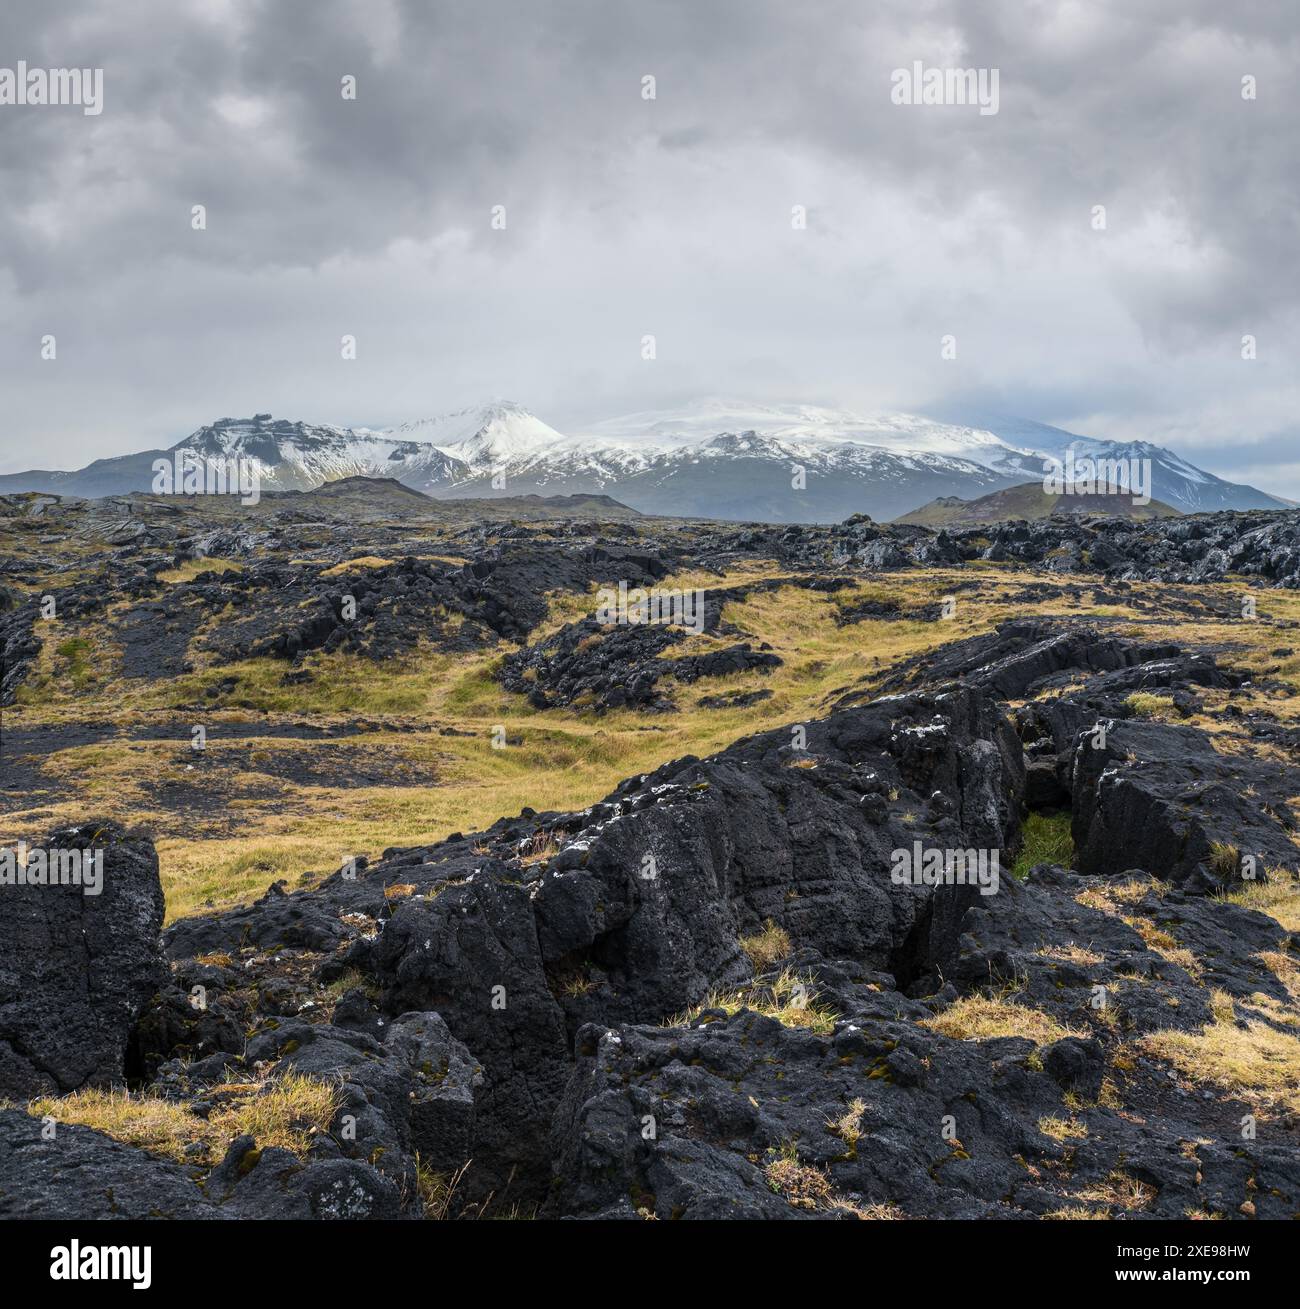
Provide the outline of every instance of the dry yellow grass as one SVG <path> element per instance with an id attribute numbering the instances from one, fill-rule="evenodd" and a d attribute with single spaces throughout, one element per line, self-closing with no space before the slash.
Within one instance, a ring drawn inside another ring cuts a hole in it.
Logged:
<path id="1" fill-rule="evenodd" d="M 1282 927 L 1291 932 L 1300 932 L 1300 880 L 1288 875 L 1279 875 L 1267 881 L 1242 882 L 1221 897 L 1229 902 L 1264 913 L 1274 918 Z"/>
<path id="2" fill-rule="evenodd" d="M 1049 1044 L 1066 1037 L 1084 1035 L 1080 1030 L 1065 1026 L 1041 1010 L 1017 1003 L 1005 996 L 990 997 L 975 995 L 961 998 L 933 1017 L 923 1020 L 920 1024 L 952 1039 L 965 1040 L 983 1040 L 1014 1036 L 1025 1037 L 1039 1044 Z"/>
<path id="3" fill-rule="evenodd" d="M 824 1170 L 799 1162 L 794 1144 L 788 1142 L 763 1168 L 764 1177 L 770 1189 L 784 1198 L 794 1207 L 809 1210 L 829 1207 L 832 1199 L 832 1186 Z"/>
<path id="4" fill-rule="evenodd" d="M 1142 1037 L 1137 1044 L 1151 1055 L 1166 1060 L 1192 1083 L 1219 1088 L 1263 1109 L 1300 1112 L 1300 1038 L 1294 1031 L 1277 1029 L 1271 1022 L 1267 997 L 1253 997 L 1251 1002 L 1235 1001 L 1224 992 L 1216 991 L 1213 997 L 1214 1020 L 1197 1033 L 1168 1030 Z"/>
<path id="5" fill-rule="evenodd" d="M 713 991 L 699 1004 L 669 1020 L 667 1026 L 690 1026 L 696 1023 L 705 1010 L 716 1009 L 731 1014 L 748 1009 L 775 1019 L 788 1027 L 804 1027 L 823 1035 L 833 1032 L 836 1016 L 833 1011 L 819 1003 L 815 985 L 811 978 L 800 976 L 786 969 L 770 984 L 731 991 Z"/>
<path id="6" fill-rule="evenodd" d="M 1102 1180 L 1091 1184 L 1077 1193 L 1077 1198 L 1085 1202 L 1113 1206 L 1127 1210 L 1143 1210 L 1149 1208 L 1157 1193 L 1154 1187 L 1130 1176 L 1121 1170 L 1115 1170 Z"/>
<path id="7" fill-rule="evenodd" d="M 1166 883 L 1141 879 L 1132 879 L 1124 882 L 1099 884 L 1080 893 L 1075 897 L 1076 902 L 1099 911 L 1115 915 L 1121 914 L 1121 906 L 1138 904 L 1150 893 L 1161 899 L 1169 891 Z"/>
<path id="8" fill-rule="evenodd" d="M 854 1098 L 839 1117 L 828 1120 L 827 1127 L 844 1142 L 851 1152 L 856 1152 L 857 1145 L 861 1137 L 861 1119 L 866 1108 L 865 1101 L 859 1098 Z"/>
<path id="9" fill-rule="evenodd" d="M 776 924 L 772 919 L 768 919 L 759 933 L 739 939 L 740 949 L 747 955 L 756 972 L 760 972 L 789 955 L 791 948 L 791 940 L 785 929 Z"/>
<path id="10" fill-rule="evenodd" d="M 1170 717 L 1174 710 L 1174 702 L 1172 697 L 1156 695 L 1148 692 L 1134 692 L 1127 697 L 1124 703 L 1137 717 L 1156 719 L 1164 719 Z"/>
<path id="11" fill-rule="evenodd" d="M 243 572 L 244 565 L 237 561 L 212 557 L 204 557 L 185 561 L 175 567 L 158 573 L 159 580 L 171 584 L 188 581 L 205 572 Z"/>
<path id="12" fill-rule="evenodd" d="M 1094 966 L 1102 962 L 1103 956 L 1089 948 L 1079 946 L 1072 942 L 1062 946 L 1041 946 L 1035 953 L 1040 957 L 1054 961 L 1066 962 L 1081 966 Z"/>
<path id="13" fill-rule="evenodd" d="M 316 1134 L 327 1130 L 339 1103 L 336 1088 L 291 1071 L 272 1082 L 235 1085 L 221 1088 L 234 1099 L 215 1108 L 208 1118 L 200 1118 L 178 1103 L 119 1090 L 85 1090 L 63 1097 L 45 1097 L 28 1102 L 27 1112 L 37 1117 L 51 1117 L 57 1123 L 87 1126 L 125 1143 L 175 1161 L 215 1164 L 235 1137 L 251 1132 L 260 1148 L 275 1146 L 302 1155 Z M 190 1155 L 185 1148 L 196 1142 L 202 1149 Z"/>
<path id="14" fill-rule="evenodd" d="M 321 571 L 320 576 L 325 577 L 333 577 L 351 571 L 380 568 L 390 566 L 394 560 L 372 555 L 366 555 L 347 560 Z"/>
<path id="15" fill-rule="evenodd" d="M 453 831 L 475 832 L 526 803 L 539 811 L 581 809 L 603 797 L 619 780 L 685 754 L 708 755 L 746 734 L 822 716 L 843 693 L 869 696 L 892 664 L 948 641 L 990 630 L 1003 619 L 1025 615 L 1023 602 L 1009 600 L 1035 575 L 999 565 L 901 574 L 863 581 L 836 597 L 791 586 L 725 606 L 724 616 L 756 643 L 767 642 L 785 663 L 769 673 L 748 672 L 721 679 L 727 691 L 768 690 L 771 698 L 754 705 L 666 715 L 652 722 L 633 710 L 597 715 L 574 710 L 537 711 L 493 679 L 506 645 L 467 656 L 423 649 L 380 666 L 352 656 L 312 654 L 304 662 L 314 681 L 285 687 L 283 661 L 256 659 L 219 666 L 192 644 L 194 672 L 161 681 L 119 676 L 120 651 L 103 635 L 105 624 L 84 629 L 59 621 L 37 626 L 44 645 L 17 705 L 6 710 L 6 727 L 83 722 L 90 702 L 97 718 L 128 731 L 137 723 L 174 723 L 178 742 L 187 740 L 193 705 L 226 676 L 239 677 L 231 709 L 204 710 L 214 761 L 220 758 L 222 726 L 235 736 L 282 724 L 342 725 L 362 716 L 383 726 L 357 739 L 408 752 L 413 764 L 435 765 L 437 783 L 342 787 L 275 784 L 277 803 L 270 807 L 254 797 L 267 778 L 253 769 L 244 776 L 251 788 L 202 819 L 182 818 L 159 801 L 150 783 L 186 779 L 184 761 L 169 759 L 156 741 L 51 751 L 38 765 L 72 791 L 68 799 L 0 818 L 0 841 L 83 818 L 88 810 L 151 827 L 157 834 L 169 919 L 248 901 L 281 877 L 295 888 L 337 868 L 345 857 L 440 840 Z M 1268 668 L 1277 633 L 1270 624 L 1191 623 L 1162 598 L 1169 588 L 1137 582 L 1132 594 L 1153 607 L 1139 618 L 1127 607 L 1096 603 L 1096 578 L 1065 579 L 1088 588 L 1082 604 L 1063 596 L 1035 606 L 1036 614 L 1114 615 L 1131 621 L 1131 635 L 1242 644 L 1241 666 Z M 927 604 L 976 579 L 986 590 L 961 594 L 955 619 L 930 623 L 874 620 L 840 626 L 834 620 L 841 607 L 865 597 L 894 600 L 905 609 Z M 662 586 L 711 588 L 780 575 L 773 565 L 759 564 L 718 576 L 698 570 L 663 580 Z M 548 618 L 532 639 L 540 640 L 595 608 L 595 587 L 585 595 L 553 595 Z M 1300 620 L 1300 596 L 1269 592 L 1264 619 Z M 177 581 L 228 561 L 202 559 L 163 576 Z M 717 688 L 675 688 L 684 709 Z M 1279 676 L 1300 690 L 1300 657 L 1282 665 Z M 1300 928 L 1300 909 L 1278 896 L 1274 909 Z M 1194 599 L 1232 598 L 1235 587 L 1199 588 Z M 517 745 L 494 751 L 490 733 L 499 724 Z M 1300 706 L 1269 700 L 1275 713 L 1300 718 Z M 57 653 L 71 638 L 88 641 L 72 658 Z M 689 637 L 676 651 L 682 653 L 715 639 Z M 303 751 L 322 750 L 324 742 L 300 742 Z M 294 743 L 278 738 L 275 750 L 293 749 Z M 374 565 L 375 555 L 344 566 Z M 469 735 L 440 736 L 444 726 Z"/>
<path id="16" fill-rule="evenodd" d="M 1190 949 L 1179 946 L 1175 938 L 1158 927 L 1148 919 L 1125 915 L 1123 920 L 1139 934 L 1148 948 L 1165 959 L 1182 967 L 1193 977 L 1200 977 L 1203 971 L 1201 963 Z"/>
<path id="17" fill-rule="evenodd" d="M 1065 1119 L 1054 1116 L 1046 1116 L 1039 1119 L 1037 1126 L 1039 1131 L 1054 1140 L 1061 1141 L 1072 1139 L 1088 1137 L 1088 1126 L 1075 1119 Z"/>

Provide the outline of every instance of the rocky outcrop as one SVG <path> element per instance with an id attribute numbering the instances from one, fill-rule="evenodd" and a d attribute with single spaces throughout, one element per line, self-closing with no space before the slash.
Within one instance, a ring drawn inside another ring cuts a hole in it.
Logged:
<path id="1" fill-rule="evenodd" d="M 1289 866 L 1284 766 L 1222 754 L 1186 719 L 1210 691 L 1231 693 L 1241 676 L 1168 646 L 1127 643 L 1081 625 L 1011 623 L 898 670 L 897 692 L 747 738 L 708 758 L 684 757 L 624 782 L 587 810 L 505 817 L 487 830 L 347 864 L 307 891 L 272 888 L 254 905 L 176 923 L 162 936 L 170 975 L 158 972 L 156 870 L 148 844 L 115 829 L 106 840 L 105 899 L 117 869 L 123 902 L 96 926 L 86 910 L 44 898 L 0 928 L 18 942 L 9 994 L 54 984 L 45 957 L 96 978 L 96 960 L 115 959 L 113 1012 L 84 1020 L 86 1067 L 46 1058 L 11 1094 L 55 1093 L 130 1076 L 140 1090 L 203 1118 L 302 1078 L 333 1090 L 328 1111 L 293 1149 L 246 1131 L 205 1162 L 181 1167 L 60 1125 L 93 1214 L 115 1168 L 126 1178 L 124 1212 L 137 1213 L 154 1178 L 161 1212 L 184 1212 L 187 1185 L 202 1216 L 372 1218 L 495 1204 L 575 1217 L 1035 1217 L 1070 1209 L 1172 1217 L 1189 1211 L 1283 1217 L 1300 1209 L 1295 1123 L 1271 1109 L 1253 1136 L 1240 1128 L 1260 1107 L 1240 1087 L 1206 1091 L 1142 1044 L 1159 1033 L 1194 1036 L 1219 1023 L 1287 1025 L 1294 1004 L 1286 960 L 1300 942 L 1273 918 L 1202 894 L 1233 877 L 1214 844 L 1233 834 L 1275 867 Z M 1021 882 L 1010 874 L 1027 805 L 1072 811 L 1076 868 L 1039 864 Z M 996 856 L 1002 872 L 996 885 L 898 875 L 899 856 L 927 850 Z M 28 1183 L 40 1122 L 14 1114 L 0 1120 L 0 1200 Z M 79 1050 L 70 1028 L 36 1008 L 9 1048 Z M 1153 687 L 1169 700 L 1171 723 L 1141 718 L 1128 697 Z M 50 1213 L 74 1212 L 76 1202 L 47 1180 L 40 1202 Z M 57 902 L 60 931 L 33 935 Z"/>
<path id="2" fill-rule="evenodd" d="M 407 556 L 392 562 L 333 572 L 281 564 L 250 565 L 238 573 L 202 573 L 166 601 L 170 606 L 201 605 L 209 614 L 234 609 L 207 640 L 219 659 L 231 661 L 262 655 L 291 659 L 312 651 L 353 653 L 380 660 L 407 653 L 424 640 L 446 649 L 472 650 L 499 638 L 521 641 L 547 613 L 546 592 L 582 590 L 597 580 L 627 579 L 633 584 L 651 584 L 667 572 L 667 564 L 653 554 L 605 547 L 565 550 L 526 544 L 499 546 L 462 565 Z"/>
<path id="3" fill-rule="evenodd" d="M 1286 769 L 1252 758 L 1219 752 L 1205 732 L 1189 726 L 1109 720 L 1103 744 L 1086 732 L 1073 749 L 1071 786 L 1074 840 L 1081 872 L 1106 872 L 1125 862 L 1165 879 L 1208 892 L 1244 878 L 1293 875 L 1300 870 L 1300 851 L 1295 843 L 1296 819 L 1288 804 L 1294 789 Z"/>
<path id="4" fill-rule="evenodd" d="M 207 1201 L 189 1170 L 82 1126 L 55 1123 L 52 1137 L 47 1124 L 16 1109 L 0 1108 L 0 1218 L 83 1220 L 119 1218 L 221 1218 L 222 1212 Z"/>
<path id="5" fill-rule="evenodd" d="M 102 863 L 102 889 L 95 895 L 81 884 L 3 885 L 0 889 L 3 905 L 3 946 L 0 950 L 0 1094 L 16 1098 L 121 1083 L 133 1025 L 166 976 L 158 941 L 163 915 L 163 898 L 154 846 L 146 837 L 131 835 L 114 823 L 94 821 L 50 831 L 39 848 L 48 855 L 96 858 Z M 35 846 L 26 876 L 35 875 Z"/>
<path id="6" fill-rule="evenodd" d="M 0 585 L 0 707 L 13 703 L 20 686 L 41 649 L 41 641 L 34 630 L 39 608 L 36 598 L 28 599 L 12 588 Z"/>

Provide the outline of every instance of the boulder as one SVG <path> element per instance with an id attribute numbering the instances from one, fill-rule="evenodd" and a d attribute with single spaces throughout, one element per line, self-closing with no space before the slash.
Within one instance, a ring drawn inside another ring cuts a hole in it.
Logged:
<path id="1" fill-rule="evenodd" d="M 101 893 L 88 895 L 81 885 L 4 885 L 0 895 L 0 1094 L 19 1099 L 120 1083 L 126 1074 L 126 1059 L 134 1023 L 167 978 L 158 940 L 164 909 L 157 857 L 151 840 L 110 822 L 92 821 L 51 831 L 40 844 L 45 851 L 73 851 L 102 861 Z"/>

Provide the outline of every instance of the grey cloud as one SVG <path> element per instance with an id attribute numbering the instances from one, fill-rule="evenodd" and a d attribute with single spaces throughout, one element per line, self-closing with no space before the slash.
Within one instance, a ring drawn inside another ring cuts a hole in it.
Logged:
<path id="1" fill-rule="evenodd" d="M 1166 429 L 1214 452 L 1230 439 L 1235 401 L 1260 451 L 1294 394 L 1289 375 L 1238 370 L 1232 344 L 1249 330 L 1278 358 L 1295 355 L 1297 323 L 1296 15 L 1265 4 L 1158 3 L 1124 7 L 925 0 L 789 2 L 785 0 L 481 0 L 473 5 L 392 0 L 68 2 L 9 1 L 4 20 L 12 59 L 105 67 L 106 112 L 93 120 L 69 110 L 0 109 L 0 277 L 0 383 L 11 403 L 0 468 L 27 466 L 34 443 L 62 466 L 185 431 L 221 413 L 270 408 L 308 418 L 381 422 L 506 392 L 562 425 L 706 391 L 772 393 L 835 404 L 873 401 L 921 408 L 972 395 L 1049 422 L 1082 418 L 1120 435 Z M 952 107 L 920 111 L 889 103 L 889 72 L 916 59 L 1001 69 L 1001 113 L 989 119 Z M 337 335 L 347 329 L 363 334 L 362 365 L 348 375 L 337 366 Z M 32 342 L 59 327 L 58 384 L 41 372 Z M 950 329 L 963 341 L 960 367 L 941 371 L 933 343 Z M 803 244 L 792 244 L 787 215 L 800 202 L 812 216 Z M 643 368 L 633 343 L 657 329 L 661 362 Z M 190 205 L 207 205 L 208 231 L 190 231 Z M 1107 205 L 1109 231 L 1089 231 L 1092 205 Z M 1259 77 L 1259 100 L 1240 100 L 1242 74 Z M 339 97 L 342 75 L 357 76 L 358 100 Z M 506 233 L 487 222 L 494 204 L 507 206 Z M 640 98 L 643 75 L 657 78 L 657 99 Z"/>

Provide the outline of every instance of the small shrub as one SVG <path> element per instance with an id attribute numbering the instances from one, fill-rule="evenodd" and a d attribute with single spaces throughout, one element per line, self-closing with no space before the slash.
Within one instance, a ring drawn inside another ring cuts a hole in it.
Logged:
<path id="1" fill-rule="evenodd" d="M 763 1170 L 765 1179 L 770 1189 L 787 1200 L 793 1207 L 813 1211 L 830 1203 L 832 1194 L 829 1178 L 819 1169 L 799 1162 L 795 1145 L 791 1142 L 784 1145 L 774 1158 L 766 1163 Z"/>

